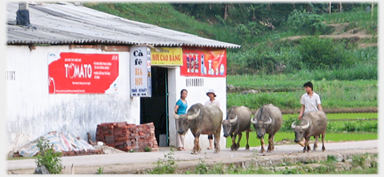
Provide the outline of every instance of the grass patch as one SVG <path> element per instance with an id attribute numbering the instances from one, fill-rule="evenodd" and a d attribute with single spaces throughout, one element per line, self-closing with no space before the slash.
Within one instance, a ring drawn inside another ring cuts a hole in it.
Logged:
<path id="1" fill-rule="evenodd" d="M 378 139 L 378 134 L 376 133 L 350 133 L 352 132 L 344 133 L 337 133 L 329 132 L 325 134 L 325 141 L 339 142 L 346 141 L 353 141 L 370 140 L 374 140 Z M 297 144 L 294 141 L 295 135 L 293 131 L 291 132 L 279 132 L 281 131 L 277 132 L 274 139 L 275 143 L 277 143 L 283 141 L 288 141 L 288 144 Z M 254 132 L 250 132 L 249 137 L 249 143 L 250 147 L 256 147 L 261 145 L 260 141 L 257 137 L 256 132 L 252 131 Z M 241 140 L 240 143 L 240 150 L 245 148 L 246 143 L 245 134 L 244 132 Z M 230 148 L 232 144 L 232 140 L 229 136 L 226 140 L 226 148 Z M 265 142 L 269 142 L 268 141 L 268 135 L 266 134 L 264 138 Z M 312 136 L 311 141 L 315 140 Z M 299 150 L 301 146 L 298 145 Z M 236 141 L 237 143 L 237 138 Z"/>
<path id="2" fill-rule="evenodd" d="M 308 73 L 304 71 L 300 71 L 299 74 L 271 75 L 231 75 L 227 76 L 227 83 L 235 86 L 239 86 L 245 89 L 266 90 L 270 90 L 255 94 L 227 93 L 227 108 L 234 106 L 244 105 L 254 110 L 260 108 L 263 104 L 267 104 L 271 103 L 277 106 L 281 109 L 296 109 L 300 108 L 300 98 L 305 92 L 302 84 L 309 80 L 314 84 L 314 91 L 320 95 L 323 108 L 353 108 L 374 107 L 378 107 L 378 84 L 377 80 L 355 80 L 351 81 L 347 80 L 329 80 L 325 79 L 317 80 L 312 80 L 313 77 L 320 77 L 313 73 Z M 285 91 L 275 91 L 276 90 L 287 90 Z"/>
<path id="3" fill-rule="evenodd" d="M 327 114 L 327 119 L 329 120 L 346 119 L 352 119 L 356 120 L 361 119 L 365 119 L 378 118 L 378 113 L 333 113 L 331 114 Z M 300 114 L 283 114 L 283 120 L 287 120 L 291 118 L 298 118 L 298 115 Z"/>

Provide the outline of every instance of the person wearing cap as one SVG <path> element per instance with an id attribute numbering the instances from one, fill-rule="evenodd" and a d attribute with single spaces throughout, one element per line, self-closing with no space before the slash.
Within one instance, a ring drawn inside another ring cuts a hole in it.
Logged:
<path id="1" fill-rule="evenodd" d="M 210 99 L 204 103 L 206 104 L 204 105 L 214 105 L 220 108 L 220 104 L 218 100 L 215 99 L 216 95 L 214 90 L 213 89 L 209 89 L 209 90 L 210 91 L 206 92 L 206 94 Z M 213 149 L 213 135 L 211 134 L 207 136 L 209 137 L 208 138 L 210 146 L 207 148 L 208 150 Z"/>
<path id="2" fill-rule="evenodd" d="M 304 114 L 311 111 L 319 111 L 317 110 L 323 111 L 321 104 L 320 96 L 316 93 L 313 90 L 313 84 L 309 81 L 303 85 L 305 89 L 306 93 L 301 96 L 300 102 L 302 106 L 301 105 L 300 112 L 298 118 L 300 120 L 301 120 Z M 304 142 L 305 140 L 303 137 L 303 141 L 299 143 L 302 146 L 304 146 Z"/>

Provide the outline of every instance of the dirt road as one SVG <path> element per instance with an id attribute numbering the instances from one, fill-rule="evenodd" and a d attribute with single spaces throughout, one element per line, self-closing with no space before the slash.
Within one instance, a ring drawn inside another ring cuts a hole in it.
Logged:
<path id="1" fill-rule="evenodd" d="M 288 161 L 292 162 L 303 161 L 326 160 L 328 155 L 333 155 L 339 158 L 347 158 L 357 154 L 366 154 L 364 153 L 378 154 L 378 140 L 370 140 L 366 141 L 354 141 L 346 142 L 326 143 L 326 152 L 321 152 L 321 143 L 319 143 L 319 148 L 315 151 L 307 153 L 302 153 L 302 147 L 296 144 L 284 145 L 276 145 L 273 153 L 258 153 L 261 147 L 252 147 L 248 151 L 241 147 L 238 151 L 232 151 L 229 149 L 221 149 L 220 153 L 213 153 L 213 150 L 202 150 L 198 155 L 193 155 L 188 151 L 171 151 L 169 147 L 162 147 L 158 152 L 141 152 L 129 153 L 109 154 L 65 157 L 61 157 L 62 165 L 66 167 L 61 174 L 96 174 L 98 169 L 102 168 L 104 174 L 139 174 L 148 169 L 156 167 L 158 159 L 167 159 L 164 155 L 169 155 L 174 159 L 179 169 L 193 168 L 199 163 L 199 159 L 203 159 L 208 164 L 214 164 L 218 163 L 227 164 L 239 164 L 244 165 L 251 164 L 261 166 L 265 166 L 276 165 Z M 36 165 L 34 159 L 27 159 L 23 160 L 7 160 L 7 174 L 32 174 Z M 74 169 L 70 170 L 73 164 Z"/>

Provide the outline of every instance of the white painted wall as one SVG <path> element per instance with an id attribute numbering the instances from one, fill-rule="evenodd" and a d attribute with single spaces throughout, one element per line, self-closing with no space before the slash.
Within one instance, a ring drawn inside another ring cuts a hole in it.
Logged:
<path id="1" fill-rule="evenodd" d="M 7 46 L 6 50 L 7 54 L 6 67 L 6 71 L 15 71 L 15 80 L 6 80 L 7 97 L 6 102 L 6 122 L 7 152 L 16 150 L 30 141 L 35 139 L 51 131 L 66 132 L 72 133 L 83 139 L 87 139 L 86 133 L 90 132 L 94 141 L 97 124 L 108 122 L 121 122 L 125 121 L 129 123 L 140 124 L 140 97 L 130 97 L 130 83 L 129 52 L 107 52 L 97 49 L 71 49 L 67 46 L 37 46 L 35 50 L 30 50 L 28 46 Z M 119 54 L 118 94 L 49 94 L 48 89 L 48 53 L 59 53 L 61 52 L 92 53 L 94 54 L 113 53 Z M 226 78 L 204 78 L 204 86 L 190 87 L 186 87 L 186 79 L 191 77 L 180 76 L 180 68 L 168 68 L 169 113 L 173 111 L 176 102 L 180 96 L 180 90 L 184 88 L 188 89 L 188 108 L 195 103 L 204 103 L 209 99 L 205 93 L 210 89 L 214 89 L 217 95 L 216 99 L 220 101 L 220 107 L 223 112 L 223 120 L 226 116 Z M 169 146 L 176 146 L 176 130 L 174 118 L 170 115 L 169 120 Z M 185 141 L 185 146 L 189 151 L 193 148 L 194 137 L 190 131 L 186 134 Z M 207 135 L 200 135 L 200 142 L 201 148 L 206 149 L 209 145 Z M 220 147 L 225 148 L 226 141 L 221 131 L 221 136 Z"/>
<path id="2" fill-rule="evenodd" d="M 129 52 L 107 52 L 97 49 L 71 49 L 67 46 L 37 46 L 35 50 L 31 50 L 26 46 L 7 46 L 6 50 L 7 54 L 6 71 L 15 71 L 15 80 L 6 80 L 7 92 L 6 135 L 8 143 L 7 152 L 12 151 L 41 136 L 51 131 L 66 132 L 72 133 L 85 140 L 87 139 L 86 133 L 90 132 L 94 141 L 97 124 L 105 122 L 126 122 L 140 125 L 140 97 L 130 98 L 130 87 L 129 76 L 130 72 L 129 65 Z M 49 94 L 48 89 L 48 64 L 47 57 L 48 53 L 58 53 L 60 52 L 92 53 L 96 54 L 109 53 L 107 54 L 115 53 L 119 54 L 119 61 L 118 94 Z"/>
<path id="3" fill-rule="evenodd" d="M 205 93 L 210 89 L 214 89 L 217 95 L 216 99 L 220 101 L 220 108 L 223 112 L 223 121 L 226 117 L 226 109 L 227 105 L 226 100 L 226 78 L 212 78 L 204 77 L 204 85 L 202 86 L 186 87 L 186 79 L 191 77 L 180 76 L 180 67 L 177 68 L 168 69 L 168 80 L 169 102 L 169 141 L 169 145 L 176 147 L 176 131 L 175 120 L 172 115 L 176 102 L 180 97 L 180 92 L 183 88 L 188 90 L 188 94 L 187 98 L 188 106 L 187 111 L 193 104 L 197 103 L 206 104 L 204 103 L 210 99 Z M 185 137 L 185 146 L 188 150 L 192 150 L 194 145 L 194 137 L 189 130 Z M 208 135 L 201 135 L 199 141 L 200 139 L 200 147 L 205 151 L 209 146 Z M 226 140 L 223 136 L 223 132 L 221 129 L 220 142 L 220 147 L 221 149 L 225 148 Z"/>

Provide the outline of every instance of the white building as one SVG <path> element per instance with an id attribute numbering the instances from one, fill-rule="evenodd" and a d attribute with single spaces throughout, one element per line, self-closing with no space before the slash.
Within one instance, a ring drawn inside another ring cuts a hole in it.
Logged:
<path id="1" fill-rule="evenodd" d="M 156 135 L 161 146 L 176 146 L 176 139 L 175 121 L 171 114 L 182 89 L 187 89 L 189 93 L 187 99 L 189 108 L 194 103 L 203 103 L 209 99 L 205 94 L 210 88 L 215 90 L 225 118 L 226 112 L 226 48 L 239 48 L 239 45 L 222 42 L 139 22 L 129 20 L 88 8 L 77 4 L 63 3 L 28 4 L 24 3 L 7 2 L 6 89 L 6 117 L 7 151 L 13 151 L 27 143 L 51 131 L 70 132 L 82 138 L 87 139 L 86 133 L 90 132 L 94 141 L 97 124 L 108 122 L 124 122 L 136 124 L 155 122 Z M 189 72 L 185 60 L 187 53 L 189 62 L 192 55 L 199 58 L 195 69 L 196 73 Z M 133 90 L 141 90 L 134 87 L 135 83 L 144 86 L 140 89 L 151 96 L 133 96 Z M 188 150 L 193 148 L 193 136 L 189 131 L 185 139 L 185 145 Z M 202 148 L 208 147 L 207 135 L 201 135 L 200 144 Z M 213 58 L 202 60 L 209 63 L 201 64 L 201 53 L 206 57 L 218 57 L 224 61 L 217 61 Z M 164 61 L 167 50 L 173 52 L 181 51 L 181 54 L 169 54 L 168 61 Z M 151 49 L 152 53 L 150 60 L 146 55 L 146 49 Z M 220 147 L 225 147 L 225 138 L 221 138 Z M 143 64 L 143 69 L 135 69 L 135 64 Z M 164 56 L 160 59 L 153 57 L 155 52 L 160 52 L 158 56 Z M 139 50 L 145 55 L 136 55 Z M 201 67 L 209 70 L 201 72 Z M 136 75 L 142 78 L 135 80 Z"/>

